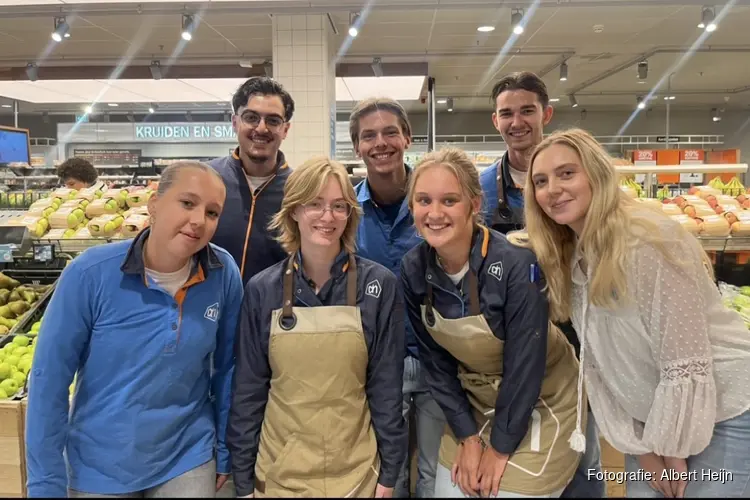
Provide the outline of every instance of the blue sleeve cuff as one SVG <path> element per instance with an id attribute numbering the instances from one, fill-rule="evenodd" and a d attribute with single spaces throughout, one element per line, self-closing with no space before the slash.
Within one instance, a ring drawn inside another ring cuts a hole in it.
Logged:
<path id="1" fill-rule="evenodd" d="M 525 432 L 520 435 L 512 435 L 499 431 L 493 427 L 490 438 L 490 444 L 497 452 L 510 455 L 515 452 L 527 433 Z"/>
<path id="2" fill-rule="evenodd" d="M 227 475 L 231 474 L 231 460 L 229 452 L 225 449 L 226 450 L 219 450 L 217 453 L 217 459 L 216 470 L 218 474 Z"/>

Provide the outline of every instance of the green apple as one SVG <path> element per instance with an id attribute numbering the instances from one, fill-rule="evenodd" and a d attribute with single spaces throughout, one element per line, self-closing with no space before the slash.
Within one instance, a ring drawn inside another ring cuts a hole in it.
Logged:
<path id="1" fill-rule="evenodd" d="M 0 382 L 0 389 L 2 389 L 7 393 L 5 394 L 14 395 L 18 392 L 19 388 L 18 381 L 13 378 L 9 378 Z"/>
<path id="2" fill-rule="evenodd" d="M 25 355 L 30 352 L 29 348 L 27 347 L 18 347 L 13 353 L 14 356 L 19 356 L 17 357 L 21 358 Z"/>
<path id="3" fill-rule="evenodd" d="M 13 343 L 18 346 L 22 347 L 26 347 L 30 344 L 30 339 L 27 337 L 22 335 L 14 336 Z"/>
<path id="4" fill-rule="evenodd" d="M 15 367 L 18 368 L 18 364 L 20 361 L 20 356 L 17 356 L 14 354 L 11 355 L 6 357 L 5 362 L 6 363 L 10 365 L 11 367 Z"/>
<path id="5" fill-rule="evenodd" d="M 71 212 L 67 217 L 66 221 L 68 228 L 75 228 L 80 222 L 78 218 L 75 213 Z"/>
<path id="6" fill-rule="evenodd" d="M 26 373 L 25 373 L 21 371 L 13 373 L 11 377 L 18 383 L 19 387 L 23 387 L 26 381 Z"/>
<path id="7" fill-rule="evenodd" d="M 19 347 L 19 346 L 11 342 L 11 343 L 6 344 L 3 348 L 4 352 L 8 355 L 12 354 L 12 353 L 15 349 Z"/>
<path id="8" fill-rule="evenodd" d="M 0 400 L 8 399 L 9 397 L 7 393 L 2 389 L 0 387 Z"/>
<path id="9" fill-rule="evenodd" d="M 5 379 L 10 377 L 11 375 L 11 368 L 9 364 L 5 363 L 0 363 L 0 379 Z"/>
<path id="10" fill-rule="evenodd" d="M 18 368 L 20 372 L 26 374 L 28 374 L 31 368 L 32 364 L 32 360 L 28 358 L 20 360 Z"/>

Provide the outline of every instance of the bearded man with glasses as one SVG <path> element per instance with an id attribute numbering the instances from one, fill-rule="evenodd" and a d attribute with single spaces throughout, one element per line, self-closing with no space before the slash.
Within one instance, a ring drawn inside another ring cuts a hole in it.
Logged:
<path id="1" fill-rule="evenodd" d="M 213 242 L 231 253 L 240 269 L 244 285 L 253 276 L 264 269 L 284 259 L 287 255 L 267 227 L 272 216 L 280 210 L 284 187 L 290 170 L 280 147 L 290 128 L 290 121 L 294 112 L 294 100 L 279 82 L 266 77 L 254 77 L 247 80 L 235 93 L 232 100 L 233 111 L 232 124 L 238 139 L 238 146 L 231 155 L 213 160 L 210 165 L 220 173 L 226 185 L 227 193 L 225 205 Z"/>

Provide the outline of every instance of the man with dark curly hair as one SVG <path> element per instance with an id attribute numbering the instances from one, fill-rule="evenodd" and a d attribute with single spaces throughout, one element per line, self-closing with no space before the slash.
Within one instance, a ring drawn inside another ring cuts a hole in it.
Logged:
<path id="1" fill-rule="evenodd" d="M 58 166 L 57 173 L 63 184 L 68 188 L 78 190 L 86 188 L 95 184 L 98 178 L 98 173 L 93 165 L 88 161 L 82 158 L 76 157 L 71 157 Z"/>

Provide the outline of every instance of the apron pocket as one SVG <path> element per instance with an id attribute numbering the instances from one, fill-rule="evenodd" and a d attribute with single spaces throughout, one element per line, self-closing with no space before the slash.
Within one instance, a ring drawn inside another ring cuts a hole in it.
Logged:
<path id="1" fill-rule="evenodd" d="M 320 497 L 325 496 L 323 477 L 325 473 L 324 462 L 325 451 L 323 445 L 322 440 L 319 436 L 299 434 L 294 433 L 290 436 L 278 457 L 269 468 L 266 475 L 266 486 L 265 497 Z"/>

